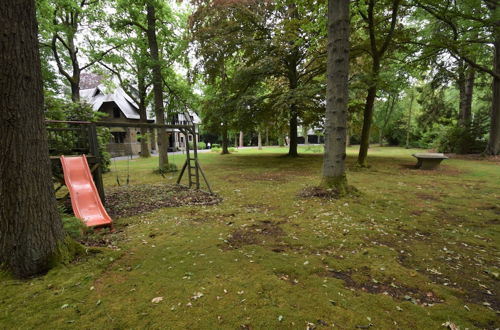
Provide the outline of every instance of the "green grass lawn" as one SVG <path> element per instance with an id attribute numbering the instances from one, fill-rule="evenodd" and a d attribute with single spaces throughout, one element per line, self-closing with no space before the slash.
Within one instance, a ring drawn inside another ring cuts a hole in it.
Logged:
<path id="1" fill-rule="evenodd" d="M 302 189 L 319 183 L 322 156 L 318 147 L 300 148 L 301 158 L 285 158 L 286 148 L 247 149 L 228 155 L 200 153 L 200 161 L 214 189 L 224 199 L 220 205 L 166 208 L 133 217 L 114 219 L 117 233 L 109 235 L 113 243 L 111 248 L 93 249 L 70 265 L 56 268 L 45 276 L 25 281 L 13 280 L 4 274 L 0 278 L 0 328 L 46 328 L 123 329 L 136 328 L 167 329 L 296 329 L 337 327 L 341 329 L 365 328 L 382 329 L 439 329 L 448 320 L 461 328 L 499 328 L 500 288 L 499 282 L 500 164 L 493 162 L 452 159 L 445 161 L 439 171 L 421 171 L 410 168 L 415 162 L 411 154 L 416 151 L 397 148 L 370 148 L 370 169 L 358 169 L 355 165 L 356 150 L 349 148 L 349 183 L 360 189 L 361 195 L 340 200 L 303 199 L 296 196 Z M 106 187 L 116 185 L 116 173 L 123 179 L 130 166 L 130 185 L 175 181 L 176 175 L 159 176 L 151 173 L 157 165 L 157 158 L 117 162 L 105 177 Z M 180 166 L 184 158 L 176 154 L 174 161 Z M 163 299 L 156 303 L 151 301 L 158 296 Z"/>

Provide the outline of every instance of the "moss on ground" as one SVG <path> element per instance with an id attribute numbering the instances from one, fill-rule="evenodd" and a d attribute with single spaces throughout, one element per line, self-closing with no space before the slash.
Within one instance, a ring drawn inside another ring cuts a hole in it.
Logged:
<path id="1" fill-rule="evenodd" d="M 318 329 L 334 326 L 341 328 L 370 327 L 382 329 L 405 328 L 434 329 L 449 321 L 461 328 L 499 328 L 499 280 L 500 166 L 493 162 L 454 159 L 446 160 L 439 171 L 413 170 L 412 150 L 396 148 L 371 148 L 370 153 L 370 169 L 355 168 L 355 149 L 348 150 L 348 181 L 362 193 L 339 200 L 297 197 L 297 193 L 308 186 L 320 184 L 321 155 L 302 149 L 303 153 L 298 159 L 283 158 L 284 148 L 265 148 L 261 151 L 244 149 L 235 154 L 221 156 L 214 153 L 200 154 L 201 162 L 213 186 L 223 199 L 222 204 L 207 206 L 185 206 L 159 209 L 132 217 L 114 219 L 117 231 L 105 235 L 107 248 L 87 248 L 86 253 L 70 265 L 56 268 L 43 277 L 21 282 L 1 274 L 0 325 L 4 328 L 67 328 L 274 329 L 304 328 L 313 325 Z M 176 174 L 161 177 L 150 172 L 157 164 L 157 158 L 130 161 L 131 184 L 174 183 Z M 109 187 L 115 184 L 115 174 L 126 174 L 127 162 L 117 162 L 117 170 L 106 175 L 105 184 Z M 175 156 L 174 162 L 180 165 L 183 157 Z"/>

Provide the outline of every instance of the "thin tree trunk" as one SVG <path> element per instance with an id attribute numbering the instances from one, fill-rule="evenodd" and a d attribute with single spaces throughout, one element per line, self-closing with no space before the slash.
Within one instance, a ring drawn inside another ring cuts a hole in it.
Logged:
<path id="1" fill-rule="evenodd" d="M 244 145 L 244 135 L 243 131 L 240 131 L 239 134 L 239 146 L 241 149 Z"/>
<path id="2" fill-rule="evenodd" d="M 266 127 L 265 136 L 265 145 L 268 146 L 269 146 L 269 131 L 268 127 Z"/>
<path id="3" fill-rule="evenodd" d="M 493 91 L 493 96 L 491 114 L 491 118 L 489 139 L 487 148 L 485 153 L 491 155 L 500 155 L 500 78 L 496 77 L 493 77 L 493 83 L 492 87 Z M 499 77 L 500 73 L 500 20 L 495 21 L 495 38 L 494 47 L 495 51 L 494 56 L 494 63 L 493 65 L 494 71 Z M 500 5 L 494 5 L 491 9 L 494 17 L 499 17 Z"/>
<path id="4" fill-rule="evenodd" d="M 57 207 L 53 189 L 46 130 L 44 121 L 42 83 L 35 12 L 35 2 L 31 0 L 5 0 L 0 2 L 0 48 L 0 121 L 2 136 L 0 143 L 0 263 L 3 264 L 18 277 L 26 277 L 42 273 L 48 270 L 65 237 Z"/>
<path id="5" fill-rule="evenodd" d="M 258 132 L 258 150 L 262 150 L 262 138 L 260 130 Z"/>
<path id="6" fill-rule="evenodd" d="M 289 133 L 290 133 L 288 144 L 289 144 L 289 149 L 288 156 L 295 157 L 299 156 L 298 155 L 298 140 L 297 142 L 298 134 L 298 120 L 297 107 L 294 103 L 293 105 L 292 103 L 290 111 L 290 115 L 291 115 L 289 123 L 290 129 Z"/>
<path id="7" fill-rule="evenodd" d="M 309 145 L 308 134 L 308 129 L 309 131 L 308 127 L 304 126 L 302 128 L 302 132 L 304 139 L 304 143 L 305 145 Z"/>
<path id="8" fill-rule="evenodd" d="M 369 147 L 369 143 L 371 127 L 373 119 L 373 108 L 376 95 L 377 87 L 378 86 L 374 85 L 369 88 L 367 96 L 363 116 L 363 124 L 361 137 L 360 146 L 358 157 L 358 164 L 366 168 L 367 164 L 366 160 Z"/>
<path id="9" fill-rule="evenodd" d="M 145 79 L 146 69 L 141 61 L 139 59 L 138 63 L 137 68 L 138 90 L 139 98 L 138 110 L 140 118 L 140 123 L 147 123 L 147 111 L 146 107 L 147 91 L 146 83 Z M 141 136 L 141 142 L 140 140 L 141 148 L 141 157 L 146 158 L 150 157 L 150 152 L 148 144 L 147 133 L 148 129 L 143 127 L 140 128 Z M 143 57 L 147 56 L 146 51 L 142 46 L 141 51 Z"/>
<path id="10" fill-rule="evenodd" d="M 147 9 L 147 33 L 148 41 L 152 63 L 153 86 L 154 102 L 154 106 L 156 118 L 156 122 L 159 124 L 165 124 L 165 115 L 163 101 L 163 88 L 161 68 L 159 57 L 158 45 L 156 35 L 156 26 L 155 7 L 149 3 L 146 5 Z M 158 140 L 159 166 L 160 170 L 166 169 L 168 166 L 168 135 L 165 129 L 158 128 Z"/>
<path id="11" fill-rule="evenodd" d="M 238 148 L 238 134 L 235 133 L 234 139 L 235 137 L 234 141 L 234 144 L 235 148 Z"/>
<path id="12" fill-rule="evenodd" d="M 151 128 L 150 131 L 151 145 L 151 149 L 153 150 L 157 150 L 157 145 L 156 130 L 155 128 Z"/>
<path id="13" fill-rule="evenodd" d="M 412 114 L 412 110 L 414 98 L 414 92 L 412 91 L 410 102 L 409 112 L 407 124 L 406 145 L 405 144 L 406 149 L 409 149 L 410 145 L 410 138 L 411 126 Z"/>
<path id="14" fill-rule="evenodd" d="M 392 101 L 391 99 L 391 95 L 388 100 L 388 105 L 385 112 L 382 125 L 381 125 L 380 129 L 379 142 L 380 146 L 383 146 L 383 142 L 384 134 L 385 130 L 390 119 L 398 99 L 398 95 L 394 96 L 392 96 Z"/>
<path id="15" fill-rule="evenodd" d="M 223 123 L 222 130 L 222 150 L 221 154 L 229 154 L 228 146 L 229 142 L 228 131 L 227 124 L 225 123 Z"/>
<path id="16" fill-rule="evenodd" d="M 347 191 L 347 180 L 345 172 L 346 146 L 347 115 L 348 105 L 348 81 L 349 59 L 349 0 L 328 0 L 328 43 L 327 80 L 325 124 L 325 148 L 323 164 L 322 181 L 322 185 L 328 187 L 335 187 L 341 195 Z"/>
<path id="17" fill-rule="evenodd" d="M 394 31 L 397 24 L 398 11 L 401 0 L 392 0 L 392 10 L 389 30 L 384 38 L 380 48 L 377 47 L 376 26 L 376 20 L 374 14 L 376 0 L 369 0 L 368 3 L 367 14 L 365 19 L 368 24 L 369 31 L 372 62 L 372 68 L 370 86 L 368 89 L 364 112 L 364 116 L 361 140 L 360 148 L 358 156 L 358 164 L 363 167 L 367 167 L 367 156 L 369 145 L 371 127 L 373 119 L 373 111 L 374 103 L 378 86 L 378 82 L 380 70 L 381 61 L 392 40 Z"/>

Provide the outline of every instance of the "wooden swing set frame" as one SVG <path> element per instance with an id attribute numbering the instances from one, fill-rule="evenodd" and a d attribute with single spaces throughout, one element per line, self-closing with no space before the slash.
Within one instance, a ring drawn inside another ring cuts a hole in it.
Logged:
<path id="1" fill-rule="evenodd" d="M 46 120 L 49 145 L 65 145 L 69 136 L 76 140 L 76 144 L 69 149 L 70 154 L 85 154 L 87 158 L 101 201 L 105 202 L 105 195 L 102 177 L 102 165 L 98 150 L 97 127 L 145 128 L 150 130 L 159 129 L 177 129 L 185 136 L 186 158 L 178 177 L 176 183 L 181 184 L 182 179 L 187 169 L 188 187 L 201 190 L 201 178 L 212 195 L 213 192 L 205 174 L 200 165 L 198 158 L 196 131 L 195 126 L 188 115 L 184 113 L 185 120 L 186 124 L 175 122 L 164 124 L 135 123 L 99 122 L 77 121 L 64 121 Z M 50 150 L 50 158 L 54 168 L 60 165 L 60 156 L 68 153 L 68 150 L 63 148 L 54 148 Z M 54 178 L 61 184 L 56 188 L 56 192 L 65 184 L 62 176 L 53 173 Z M 193 137 L 193 148 L 191 149 L 187 138 L 190 133 Z"/>

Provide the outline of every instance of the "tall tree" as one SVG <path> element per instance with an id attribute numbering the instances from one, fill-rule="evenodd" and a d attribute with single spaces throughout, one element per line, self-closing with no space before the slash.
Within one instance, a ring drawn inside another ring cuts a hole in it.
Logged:
<path id="1" fill-rule="evenodd" d="M 385 5 L 384 1 L 374 0 L 368 0 L 366 12 L 358 3 L 358 11 L 365 22 L 369 38 L 369 52 L 371 59 L 371 68 L 367 93 L 363 117 L 363 123 L 358 160 L 360 166 L 367 166 L 367 157 L 370 139 L 371 128 L 373 119 L 374 104 L 377 94 L 382 62 L 393 40 L 395 30 L 398 18 L 398 12 L 400 8 L 400 0 L 394 0 L 390 1 L 391 10 L 386 10 L 385 6 L 380 7 L 379 13 L 383 17 L 377 17 L 376 6 L 377 2 Z M 389 23 L 387 27 L 380 23 L 386 20 L 386 18 Z"/>
<path id="2" fill-rule="evenodd" d="M 58 249 L 63 242 L 64 234 L 53 191 L 47 139 L 43 114 L 43 104 L 42 83 L 34 0 L 6 0 L 0 2 L 0 60 L 0 117 L 2 135 L 0 142 L 0 264 L 3 264 L 17 276 L 26 277 L 41 273 L 48 270 Z"/>
<path id="3" fill-rule="evenodd" d="M 322 185 L 336 188 L 340 194 L 344 194 L 347 190 L 347 178 L 345 172 L 346 146 L 347 120 L 348 101 L 349 47 L 350 18 L 349 15 L 349 0 L 328 0 L 328 47 L 326 104 L 325 123 L 325 147 L 322 178 Z"/>
<path id="4" fill-rule="evenodd" d="M 147 18 L 147 28 L 146 33 L 148 40 L 149 48 L 152 64 L 153 87 L 154 103 L 154 108 L 157 124 L 165 124 L 165 114 L 163 96 L 163 85 L 162 70 L 159 55 L 158 44 L 156 34 L 156 15 L 154 3 L 150 1 L 146 2 Z M 168 144 L 168 134 L 165 129 L 160 128 L 158 131 L 159 169 L 162 170 L 166 169 L 168 165 L 168 156 L 167 152 Z"/>
<path id="5" fill-rule="evenodd" d="M 113 49 L 120 46 L 116 45 L 103 51 L 97 39 L 96 41 L 94 31 L 100 28 L 98 25 L 104 21 L 103 1 L 75 0 L 57 0 L 51 1 L 45 0 L 41 0 L 37 2 L 39 10 L 42 28 L 41 35 L 44 40 L 43 45 L 51 49 L 58 71 L 62 75 L 69 86 L 71 91 L 71 98 L 73 102 L 77 102 L 81 99 L 79 94 L 81 74 L 84 70 L 90 67 L 99 61 L 109 52 Z M 86 38 L 82 31 L 82 26 L 86 26 L 87 30 L 86 33 L 92 36 Z M 86 43 L 86 47 L 82 47 L 84 39 Z"/>
<path id="6" fill-rule="evenodd" d="M 420 0 L 416 4 L 433 17 L 444 23 L 441 29 L 449 35 L 442 33 L 439 41 L 452 55 L 461 60 L 473 69 L 490 75 L 492 79 L 492 98 L 490 116 L 490 130 L 488 143 L 485 153 L 492 155 L 500 155 L 500 5 L 497 0 L 466 0 L 456 1 L 461 5 L 456 7 L 455 3 L 432 0 Z M 485 64 L 483 59 L 488 59 L 491 63 Z M 463 90 L 465 96 L 466 90 L 464 85 Z M 465 75 L 463 79 L 467 79 Z"/>

